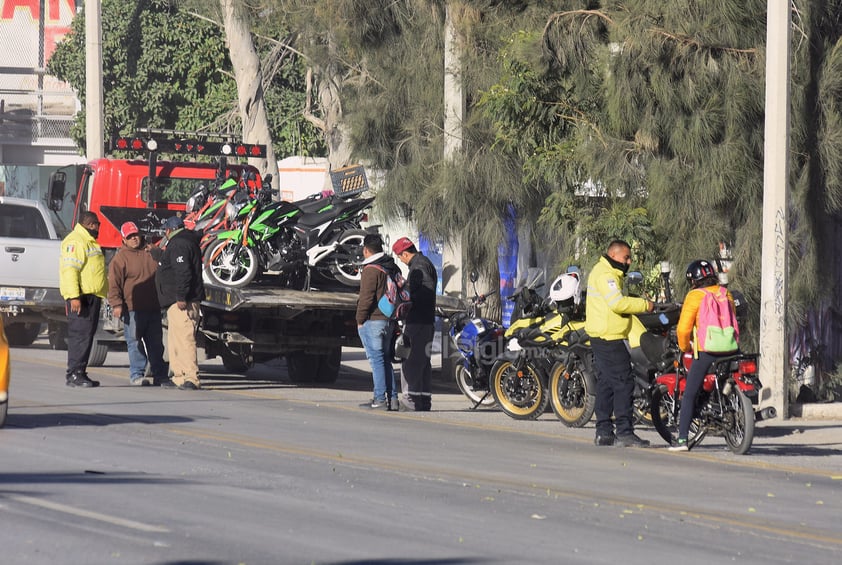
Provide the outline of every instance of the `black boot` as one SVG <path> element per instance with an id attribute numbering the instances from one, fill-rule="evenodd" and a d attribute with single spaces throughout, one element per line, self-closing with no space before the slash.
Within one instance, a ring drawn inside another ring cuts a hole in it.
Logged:
<path id="1" fill-rule="evenodd" d="M 100 383 L 89 378 L 86 372 L 75 372 L 67 377 L 67 386 L 74 387 L 91 388 L 98 387 Z"/>

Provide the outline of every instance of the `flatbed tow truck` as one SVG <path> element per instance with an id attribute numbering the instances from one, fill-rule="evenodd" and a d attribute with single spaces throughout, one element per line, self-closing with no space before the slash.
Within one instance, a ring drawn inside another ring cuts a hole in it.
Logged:
<path id="1" fill-rule="evenodd" d="M 342 347 L 361 347 L 355 320 L 357 292 L 339 292 L 328 286 L 304 292 L 271 286 L 271 281 L 257 281 L 241 289 L 206 285 L 206 298 L 203 302 L 198 341 L 208 358 L 221 357 L 224 365 L 230 372 L 244 372 L 254 363 L 285 356 L 292 382 L 333 383 L 338 376 Z M 146 129 L 127 137 L 115 137 L 111 142 L 112 150 L 134 155 L 133 159 L 102 158 L 88 164 L 75 197 L 74 224 L 82 211 L 91 210 L 105 218 L 99 240 L 108 257 L 121 245 L 119 226 L 126 221 L 134 221 L 147 234 L 160 235 L 162 219 L 185 212 L 185 202 L 198 182 L 208 183 L 233 175 L 239 178 L 247 172 L 254 173 L 256 186 L 260 183 L 259 171 L 245 164 L 235 164 L 228 160 L 265 155 L 265 146 L 245 144 L 226 135 Z M 89 363 L 90 367 L 103 365 L 109 348 L 124 347 L 121 323 L 112 319 L 109 308 L 105 308 Z M 361 192 L 369 189 L 363 168 L 357 165 L 330 172 L 335 193 Z M 64 198 L 64 183 L 58 184 L 51 188 L 51 202 L 60 203 Z M 460 309 L 458 300 L 440 296 L 443 310 Z M 173 154 L 179 161 L 165 161 L 158 158 L 161 153 Z M 215 161 L 195 162 L 198 155 L 216 157 Z"/>
<path id="2" fill-rule="evenodd" d="M 206 299 L 202 304 L 201 341 L 208 357 L 220 356 L 226 369 L 235 372 L 244 371 L 254 363 L 281 356 L 286 356 L 289 378 L 294 383 L 307 382 L 329 384 L 336 381 L 340 367 L 342 347 L 361 347 L 355 320 L 357 294 L 327 290 L 299 291 L 253 285 L 239 290 L 206 285 Z M 448 314 L 464 309 L 459 299 L 445 296 L 437 296 L 437 306 Z"/>

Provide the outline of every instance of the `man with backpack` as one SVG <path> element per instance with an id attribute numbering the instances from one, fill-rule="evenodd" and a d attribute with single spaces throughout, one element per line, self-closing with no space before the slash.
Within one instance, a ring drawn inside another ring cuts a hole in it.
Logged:
<path id="1" fill-rule="evenodd" d="M 392 251 L 409 269 L 407 283 L 412 302 L 403 330 L 404 336 L 409 342 L 409 355 L 402 363 L 401 377 L 402 391 L 400 401 L 405 409 L 413 411 L 429 411 L 431 407 L 432 383 L 431 352 L 434 333 L 437 274 L 435 267 L 429 259 L 418 251 L 410 239 L 402 237 L 393 244 Z"/>
<path id="2" fill-rule="evenodd" d="M 378 234 L 367 234 L 363 241 L 363 265 L 356 314 L 358 332 L 371 367 L 374 391 L 372 400 L 359 405 L 364 408 L 373 409 L 399 410 L 394 372 L 389 352 L 392 335 L 394 331 L 394 323 L 377 305 L 387 291 L 387 277 L 400 276 L 400 270 L 392 258 L 384 253 L 382 240 Z"/>
<path id="3" fill-rule="evenodd" d="M 738 351 L 739 331 L 734 300 L 730 292 L 719 284 L 718 276 L 712 264 L 705 260 L 696 260 L 689 265 L 685 274 L 691 289 L 685 297 L 676 329 L 678 345 L 683 352 L 694 352 L 694 360 L 687 374 L 685 390 L 681 401 L 678 439 L 669 447 L 670 451 L 689 451 L 688 437 L 690 425 L 693 417 L 696 397 L 706 374 L 717 357 L 732 355 Z"/>

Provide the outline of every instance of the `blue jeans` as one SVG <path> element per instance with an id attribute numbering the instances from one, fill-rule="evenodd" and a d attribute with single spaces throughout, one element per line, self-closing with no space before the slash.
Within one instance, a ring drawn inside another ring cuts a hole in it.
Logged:
<path id="1" fill-rule="evenodd" d="M 144 377 L 146 366 L 148 361 L 153 379 L 157 381 L 167 380 L 168 370 L 163 358 L 164 349 L 161 316 L 160 311 L 153 311 L 129 311 L 128 316 L 124 316 L 124 330 L 129 358 L 130 372 L 130 379 L 134 381 Z"/>
<path id="2" fill-rule="evenodd" d="M 357 329 L 371 367 L 374 387 L 374 400 L 382 400 L 397 396 L 394 372 L 391 360 L 388 356 L 389 324 L 388 320 L 369 320 Z"/>

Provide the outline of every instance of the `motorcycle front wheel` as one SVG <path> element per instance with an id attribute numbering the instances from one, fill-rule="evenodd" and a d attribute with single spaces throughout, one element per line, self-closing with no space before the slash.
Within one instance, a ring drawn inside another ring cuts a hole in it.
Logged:
<path id="1" fill-rule="evenodd" d="M 260 262 L 254 249 L 250 247 L 241 245 L 230 239 L 225 240 L 219 240 L 209 245 L 204 254 L 204 273 L 212 284 L 235 288 L 241 288 L 246 286 L 254 280 L 260 271 Z"/>
<path id="2" fill-rule="evenodd" d="M 521 370 L 511 361 L 501 359 L 494 363 L 489 378 L 489 386 L 496 401 L 507 415 L 515 419 L 530 420 L 538 418 L 546 409 L 548 402 L 548 396 L 542 371 L 530 362 L 524 362 Z"/>
<path id="3" fill-rule="evenodd" d="M 723 416 L 725 423 L 724 437 L 729 448 L 734 454 L 742 455 L 748 452 L 752 444 L 755 424 L 753 407 L 750 401 L 735 384 L 728 395 L 724 397 Z"/>
<path id="4" fill-rule="evenodd" d="M 560 361 L 555 363 L 552 368 L 549 381 L 549 402 L 555 415 L 568 427 L 582 427 L 590 420 L 594 413 L 596 394 L 596 390 L 590 390 L 587 379 L 583 372 L 586 368 L 577 360 L 570 364 Z"/>
<path id="5" fill-rule="evenodd" d="M 363 257 L 362 253 L 364 237 L 370 233 L 364 230 L 347 230 L 339 237 L 339 245 L 341 249 L 333 253 L 329 258 L 331 271 L 336 280 L 346 286 L 358 288 L 360 284 Z"/>
<path id="6" fill-rule="evenodd" d="M 681 400 L 673 395 L 665 385 L 657 385 L 652 392 L 651 415 L 652 423 L 659 434 L 669 445 L 677 439 L 679 430 L 680 404 Z M 700 443 L 706 435 L 706 431 L 699 418 L 694 418 L 691 422 L 688 438 L 688 445 L 691 449 Z"/>
<path id="7" fill-rule="evenodd" d="M 493 406 L 496 402 L 488 387 L 476 387 L 476 382 L 471 370 L 462 363 L 458 363 L 455 367 L 454 372 L 455 380 L 461 392 L 476 406 L 481 406 L 486 407 Z"/>

